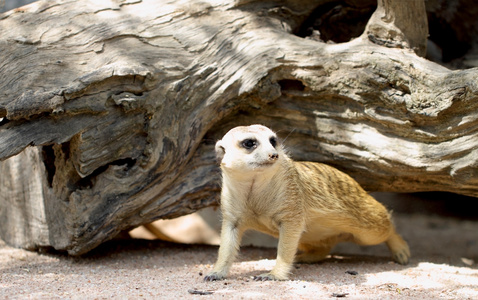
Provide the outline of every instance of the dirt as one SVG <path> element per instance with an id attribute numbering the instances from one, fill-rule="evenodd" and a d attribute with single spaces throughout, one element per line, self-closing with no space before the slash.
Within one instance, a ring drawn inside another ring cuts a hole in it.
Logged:
<path id="1" fill-rule="evenodd" d="M 130 239 L 117 240 L 106 243 L 87 255 L 80 257 L 70 257 L 60 253 L 39 253 L 11 248 L 0 241 L 0 299 L 169 299 L 173 298 L 202 299 L 230 298 L 235 299 L 391 299 L 478 299 L 478 221 L 466 221 L 449 218 L 419 215 L 395 214 L 395 222 L 398 229 L 409 243 L 412 251 L 412 259 L 409 265 L 401 266 L 391 261 L 386 246 L 363 247 L 347 244 L 340 245 L 333 251 L 333 255 L 322 263 L 310 265 L 295 265 L 289 281 L 275 282 L 257 282 L 252 280 L 253 276 L 271 269 L 275 262 L 276 249 L 243 246 L 227 280 L 215 282 L 203 282 L 204 275 L 210 271 L 217 255 L 217 246 L 177 244 L 154 240 Z"/>

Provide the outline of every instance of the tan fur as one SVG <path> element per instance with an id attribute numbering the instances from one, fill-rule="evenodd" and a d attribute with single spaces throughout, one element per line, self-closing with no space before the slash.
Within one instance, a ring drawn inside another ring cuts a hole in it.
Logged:
<path id="1" fill-rule="evenodd" d="M 229 131 L 216 145 L 216 152 L 221 165 L 223 179 L 221 198 L 223 221 L 218 259 L 211 273 L 205 277 L 206 281 L 218 280 L 226 277 L 239 249 L 242 234 L 249 229 L 261 231 L 279 238 L 276 266 L 268 273 L 255 277 L 256 280 L 287 280 L 293 261 L 311 263 L 324 259 L 335 244 L 344 241 L 350 241 L 363 245 L 373 245 L 386 242 L 395 261 L 401 264 L 407 264 L 410 256 L 408 244 L 396 233 L 388 212 L 382 205 L 364 191 L 357 182 L 347 175 L 327 165 L 313 162 L 294 162 L 287 156 L 279 142 L 274 148 L 275 133 L 260 124 L 244 127 L 237 127 Z M 296 256 L 298 248 L 302 252 Z"/>

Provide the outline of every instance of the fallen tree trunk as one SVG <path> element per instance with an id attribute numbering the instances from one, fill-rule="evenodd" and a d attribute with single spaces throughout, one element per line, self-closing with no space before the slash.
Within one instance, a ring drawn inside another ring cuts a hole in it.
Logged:
<path id="1" fill-rule="evenodd" d="M 382 0 L 361 36 L 346 43 L 330 44 L 313 37 L 306 38 L 295 35 L 312 15 L 328 1 L 189 1 L 174 2 L 125 0 L 92 2 L 72 1 L 40 1 L 24 8 L 0 15 L 0 92 L 0 192 L 0 235 L 7 243 L 30 249 L 52 247 L 76 255 L 84 253 L 120 232 L 160 218 L 176 217 L 218 203 L 219 175 L 214 156 L 214 143 L 229 129 L 238 125 L 261 123 L 278 131 L 293 159 L 326 162 L 348 172 L 370 191 L 447 191 L 478 197 L 477 161 L 478 157 L 478 99 L 477 68 L 452 71 L 419 56 L 424 54 L 426 17 L 422 1 L 416 1 L 416 9 L 404 9 L 408 2 Z M 415 32 L 410 21 L 420 25 Z"/>

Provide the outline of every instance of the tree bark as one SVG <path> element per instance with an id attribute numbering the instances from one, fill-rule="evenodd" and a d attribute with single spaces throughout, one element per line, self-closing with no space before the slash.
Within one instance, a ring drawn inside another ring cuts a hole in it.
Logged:
<path id="1" fill-rule="evenodd" d="M 428 34 L 428 28 L 425 4 L 422 0 L 408 1 L 406 4 L 399 0 L 378 0 L 378 6 L 375 12 L 372 16 L 366 28 L 366 32 L 370 40 L 376 44 L 390 47 L 407 48 L 413 49 L 419 56 L 425 56 L 426 52 L 426 46 Z"/>
<path id="2" fill-rule="evenodd" d="M 294 159 L 326 162 L 351 174 L 369 191 L 447 191 L 478 197 L 477 163 L 478 159 L 478 89 L 476 68 L 453 71 L 422 58 L 425 43 L 423 2 L 381 1 L 362 36 L 345 43 L 330 44 L 294 35 L 305 19 L 328 1 L 243 1 L 221 0 L 209 3 L 201 1 L 91 1 L 40 1 L 0 16 L 0 119 L 0 237 L 10 244 L 30 249 L 50 247 L 76 255 L 87 252 L 122 231 L 162 218 L 173 218 L 218 203 L 219 174 L 214 155 L 214 143 L 229 129 L 238 125 L 261 123 L 277 131 Z"/>

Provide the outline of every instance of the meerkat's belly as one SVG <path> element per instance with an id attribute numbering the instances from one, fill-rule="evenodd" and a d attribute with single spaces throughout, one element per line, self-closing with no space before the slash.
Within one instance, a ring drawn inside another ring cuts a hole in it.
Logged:
<path id="1" fill-rule="evenodd" d="M 307 224 L 305 230 L 302 235 L 300 239 L 302 243 L 315 243 L 325 239 L 343 234 L 344 233 L 332 227 L 327 226 L 321 223 L 316 220 L 310 220 Z"/>
<path id="2" fill-rule="evenodd" d="M 262 216 L 263 217 L 255 216 L 257 217 L 249 218 L 247 222 L 247 227 L 250 229 L 256 230 L 273 236 L 278 237 L 279 232 L 278 225 L 274 223 L 270 217 Z"/>

